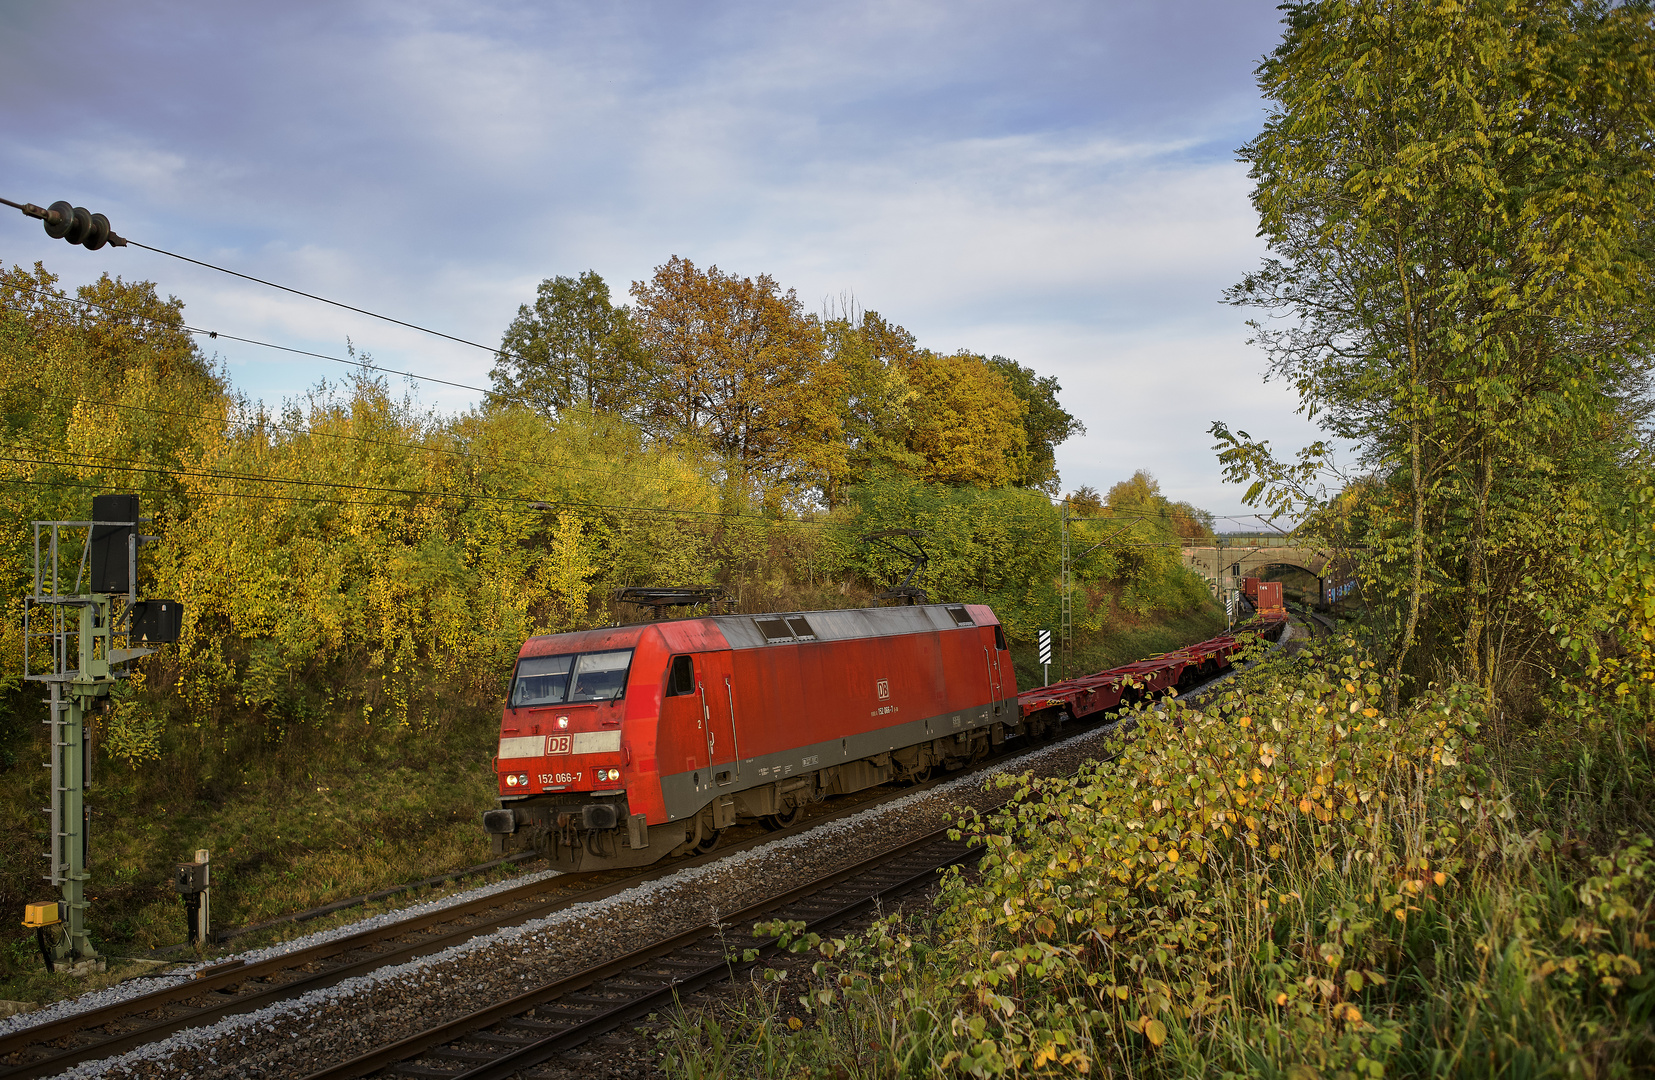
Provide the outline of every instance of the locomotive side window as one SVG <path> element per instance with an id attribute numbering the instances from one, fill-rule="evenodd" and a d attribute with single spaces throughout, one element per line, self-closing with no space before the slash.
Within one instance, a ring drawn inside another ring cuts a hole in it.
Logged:
<path id="1" fill-rule="evenodd" d="M 668 697 L 695 693 L 695 680 L 692 656 L 681 655 L 673 658 L 667 693 Z"/>
<path id="2" fill-rule="evenodd" d="M 510 702 L 513 708 L 557 703 L 564 701 L 574 657 L 570 655 L 523 658 L 519 661 L 514 679 Z"/>
<path id="3" fill-rule="evenodd" d="M 1008 651 L 1008 646 L 1006 638 L 1001 625 L 995 623 L 994 632 L 996 647 L 999 651 Z"/>

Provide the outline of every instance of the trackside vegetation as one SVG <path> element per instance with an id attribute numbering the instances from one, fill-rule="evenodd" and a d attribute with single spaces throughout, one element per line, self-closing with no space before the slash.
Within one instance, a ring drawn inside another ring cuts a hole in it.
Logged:
<path id="1" fill-rule="evenodd" d="M 809 975 L 767 983 L 745 1015 L 687 1018 L 665 1050 L 671 1076 L 1195 1075 L 1280 1077 L 1418 1075 L 1631 1075 L 1655 1063 L 1655 948 L 1648 930 L 1655 888 L 1647 799 L 1655 787 L 1642 724 L 1628 714 L 1561 710 L 1550 736 L 1564 751 L 1493 746 L 1476 686 L 1434 687 L 1397 712 L 1386 708 L 1382 667 L 1350 637 L 1266 659 L 1198 712 L 1173 699 L 1140 706 L 1115 756 L 1064 779 L 999 778 L 1011 799 L 1001 811 L 962 819 L 959 830 L 985 846 L 980 865 L 946 875 L 934 910 L 888 917 L 866 933 L 825 940 L 780 923 L 754 928 L 815 959 Z"/>
<path id="2" fill-rule="evenodd" d="M 894 914 L 866 932 L 827 941 L 768 925 L 814 966 L 780 969 L 740 1007 L 685 1016 L 664 1045 L 663 1068 L 674 1077 L 1209 1076 L 1283 1078 L 1636 1076 L 1655 1072 L 1655 773 L 1655 474 L 1649 420 L 1655 262 L 1655 9 L 1637 0 L 1309 0 L 1282 4 L 1283 40 L 1256 71 L 1269 110 L 1262 131 L 1242 148 L 1268 256 L 1225 299 L 1262 313 L 1253 338 L 1326 437 L 1290 456 L 1222 421 L 1212 425 L 1221 467 L 1358 587 L 1335 638 L 1273 653 L 1197 709 L 1173 699 L 1137 706 L 1112 755 L 1068 779 L 1005 778 L 1006 807 L 958 824 L 984 847 L 978 863 L 944 878 L 935 907 Z"/>
<path id="3" fill-rule="evenodd" d="M 699 270 L 677 259 L 646 287 L 638 308 L 613 307 L 597 275 L 551 280 L 506 336 L 519 359 L 479 408 L 439 415 L 367 365 L 274 406 L 246 400 L 183 327 L 183 304 L 144 283 L 109 279 L 69 292 L 44 267 L 0 269 L 0 853 L 0 913 L 46 896 L 44 692 L 23 680 L 21 617 L 31 578 L 31 520 L 85 520 L 94 492 L 138 492 L 154 541 L 139 552 L 144 593 L 183 602 L 183 637 L 140 663 L 93 725 L 92 924 L 100 950 L 122 956 L 183 940 L 170 866 L 202 847 L 214 852 L 214 924 L 233 928 L 489 859 L 478 815 L 493 803 L 491 772 L 504 684 L 524 637 L 638 617 L 612 601 L 617 587 L 650 584 L 720 586 L 742 612 L 862 606 L 909 571 L 907 563 L 862 541 L 871 530 L 922 529 L 930 563 L 919 583 L 935 598 L 992 605 L 1007 622 L 1025 681 L 1035 676 L 1033 630 L 1057 622 L 1059 513 L 1049 449 L 1078 425 L 1057 402 L 1058 384 L 1009 360 L 951 353 L 945 368 L 994 401 L 1002 426 L 950 473 L 949 431 L 977 407 L 970 398 L 924 399 L 941 359 L 877 316 L 809 317 L 771 281 Z M 1101 534 L 1123 513 L 1155 547 L 1097 551 L 1078 567 L 1076 663 L 1103 666 L 1211 636 L 1218 618 L 1206 589 L 1179 566 L 1176 543 L 1206 526 L 1141 476 L 1076 510 Z M 43 973 L 33 939 L 17 927 L 0 937 L 0 999 L 44 1000 L 82 987 Z M 774 333 L 822 396 L 809 399 L 743 348 L 764 350 Z M 764 435 L 753 425 L 773 405 L 801 423 Z M 666 311 L 693 311 L 698 334 L 673 336 Z M 718 364 L 740 365 L 745 374 L 714 394 Z"/>

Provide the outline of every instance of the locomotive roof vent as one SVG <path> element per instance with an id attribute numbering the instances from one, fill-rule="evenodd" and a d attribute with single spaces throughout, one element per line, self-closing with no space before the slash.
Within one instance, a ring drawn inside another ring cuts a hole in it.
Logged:
<path id="1" fill-rule="evenodd" d="M 975 624 L 973 618 L 963 605 L 949 605 L 946 609 L 948 613 L 956 624 L 967 625 Z"/>
<path id="2" fill-rule="evenodd" d="M 766 643 L 777 643 L 795 641 L 816 641 L 816 634 L 807 619 L 802 616 L 779 617 L 755 618 L 754 625 L 765 638 Z"/>

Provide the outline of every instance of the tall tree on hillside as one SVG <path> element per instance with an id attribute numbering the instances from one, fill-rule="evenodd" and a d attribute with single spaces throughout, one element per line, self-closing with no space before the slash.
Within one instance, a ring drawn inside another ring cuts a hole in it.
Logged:
<path id="1" fill-rule="evenodd" d="M 1493 695 L 1504 655 L 1544 631 L 1522 607 L 1523 566 L 1537 551 L 1518 538 L 1547 532 L 1537 515 L 1597 483 L 1607 467 L 1618 392 L 1643 369 L 1650 341 L 1650 241 L 1655 190 L 1655 35 L 1648 4 L 1569 0 L 1326 0 L 1288 5 L 1285 41 L 1259 69 L 1261 88 L 1275 104 L 1264 130 L 1242 152 L 1256 184 L 1253 196 L 1273 257 L 1229 293 L 1231 301 L 1289 315 L 1282 328 L 1258 331 L 1274 371 L 1294 383 L 1304 409 L 1332 435 L 1360 446 L 1362 470 L 1379 478 L 1403 516 L 1366 537 L 1369 571 L 1399 599 L 1391 667 L 1399 675 L 1428 617 L 1434 637 L 1458 642 L 1458 668 Z M 1214 425 L 1232 478 L 1257 480 L 1249 497 L 1316 507 L 1320 500 L 1304 487 L 1322 448 L 1292 467 L 1277 463 L 1263 444 Z"/>
<path id="2" fill-rule="evenodd" d="M 846 444 L 845 485 L 862 483 L 878 472 L 889 472 L 930 482 L 991 487 L 1013 485 L 1045 488 L 1056 480 L 1049 447 L 1077 429 L 1079 424 L 1056 404 L 1057 383 L 1003 358 L 987 359 L 965 351 L 943 357 L 919 346 L 913 334 L 874 311 L 828 320 L 829 363 L 838 369 L 839 407 Z"/>
<path id="3" fill-rule="evenodd" d="M 771 276 L 736 277 L 713 266 L 704 271 L 675 255 L 646 282 L 633 282 L 634 321 L 639 341 L 658 359 L 660 376 L 650 409 L 653 421 L 663 430 L 689 435 L 709 446 L 764 488 L 794 493 L 821 486 L 843 470 L 844 450 L 836 407 L 838 372 L 825 362 L 821 321 L 804 312 L 793 290 L 783 291 Z"/>
<path id="4" fill-rule="evenodd" d="M 1057 400 L 1061 388 L 1055 376 L 1038 376 L 1034 370 L 1006 357 L 996 355 L 984 361 L 1001 374 L 1012 391 L 1024 405 L 1023 423 L 1027 448 L 1015 483 L 1019 486 L 1033 487 L 1054 495 L 1059 491 L 1060 480 L 1055 461 L 1055 447 L 1072 437 L 1086 433 L 1081 421 L 1062 407 Z"/>
<path id="5" fill-rule="evenodd" d="M 943 356 L 923 351 L 913 359 L 906 376 L 915 392 L 907 447 L 921 459 L 915 477 L 928 482 L 992 487 L 1009 486 L 1018 479 L 1027 454 L 1027 436 L 1022 423 L 1026 408 L 1001 373 L 969 352 Z"/>
<path id="6" fill-rule="evenodd" d="M 825 328 L 829 362 L 839 371 L 841 421 L 846 447 L 846 465 L 842 487 L 864 482 L 881 466 L 891 466 L 904 475 L 914 475 L 925 462 L 907 446 L 916 394 L 907 374 L 922 351 L 911 333 L 871 311 L 828 319 Z M 842 502 L 838 486 L 824 494 L 831 506 Z"/>
<path id="7" fill-rule="evenodd" d="M 609 288 L 597 271 L 588 270 L 576 278 L 559 276 L 541 281 L 533 306 L 523 304 L 502 338 L 501 354 L 490 374 L 493 386 L 500 394 L 526 402 L 550 417 L 575 405 L 626 415 L 637 413 L 647 398 L 654 376 L 650 355 L 636 342 L 627 307 L 612 305 Z"/>

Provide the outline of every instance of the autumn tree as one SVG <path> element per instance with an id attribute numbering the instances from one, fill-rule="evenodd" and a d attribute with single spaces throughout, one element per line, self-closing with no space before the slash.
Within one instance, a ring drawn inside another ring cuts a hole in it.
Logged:
<path id="1" fill-rule="evenodd" d="M 1454 667 L 1493 693 L 1546 629 L 1524 605 L 1524 566 L 1542 555 L 1548 509 L 1612 488 L 1613 457 L 1629 426 L 1614 416 L 1624 388 L 1641 375 L 1650 340 L 1650 212 L 1655 203 L 1655 38 L 1648 5 L 1569 0 L 1330 0 L 1289 5 L 1285 40 L 1259 70 L 1261 88 L 1274 105 L 1263 132 L 1243 149 L 1270 258 L 1231 292 L 1229 299 L 1285 317 L 1257 333 L 1275 372 L 1297 387 L 1303 409 L 1337 440 L 1360 447 L 1356 470 L 1380 481 L 1370 508 L 1391 507 L 1362 540 L 1375 593 L 1395 597 L 1391 671 L 1400 674 L 1422 633 L 1451 648 Z M 1248 497 L 1313 512 L 1329 505 L 1310 482 L 1327 449 L 1319 443 L 1295 466 L 1280 464 L 1262 444 L 1216 425 L 1230 476 L 1256 482 Z"/>
<path id="2" fill-rule="evenodd" d="M 1003 358 L 988 359 L 963 350 L 943 356 L 920 346 L 911 332 L 872 311 L 828 320 L 829 363 L 838 370 L 839 408 L 846 444 L 846 483 L 860 483 L 883 471 L 928 482 L 992 487 L 1012 485 L 1047 488 L 1055 483 L 1056 473 L 1050 460 L 1052 443 L 1078 430 L 1078 422 L 1056 404 L 1057 382 Z M 1040 441 L 1031 445 L 1031 415 Z"/>
<path id="3" fill-rule="evenodd" d="M 884 466 L 906 475 L 915 473 L 925 462 L 907 446 L 917 393 L 907 376 L 922 352 L 912 334 L 873 311 L 828 318 L 825 324 L 828 362 L 837 370 L 838 406 L 846 449 L 846 461 L 842 482 L 823 493 L 831 506 L 841 502 L 840 488 L 862 483 Z"/>
<path id="4" fill-rule="evenodd" d="M 490 372 L 493 388 L 505 398 L 527 403 L 552 417 L 575 405 L 626 415 L 639 415 L 647 401 L 654 374 L 651 355 L 637 343 L 627 306 L 612 305 L 608 286 L 596 271 L 588 270 L 576 278 L 559 276 L 541 281 L 533 305 L 523 304 L 503 336 L 498 362 Z"/>
<path id="5" fill-rule="evenodd" d="M 1026 447 L 1015 482 L 1018 486 L 1033 487 L 1054 495 L 1059 489 L 1059 476 L 1055 460 L 1055 448 L 1070 438 L 1085 433 L 1085 426 L 1062 406 L 1057 399 L 1062 388 L 1055 376 L 1038 376 L 1034 370 L 1006 357 L 995 355 L 984 361 L 1006 380 L 1008 387 L 1024 406 L 1022 418 Z"/>
<path id="6" fill-rule="evenodd" d="M 638 341 L 654 355 L 660 374 L 648 412 L 656 428 L 700 441 L 723 456 L 731 466 L 761 486 L 790 494 L 821 486 L 843 470 L 844 452 L 834 386 L 837 372 L 824 360 L 821 320 L 804 312 L 793 289 L 784 292 L 771 276 L 737 277 L 712 266 L 703 272 L 686 258 L 674 256 L 646 282 L 634 282 L 631 291 L 636 303 L 633 315 Z"/>
<path id="7" fill-rule="evenodd" d="M 1092 517 L 1100 513 L 1104 508 L 1104 497 L 1091 485 L 1082 485 L 1065 497 L 1070 509 L 1071 515 L 1079 517 Z"/>

